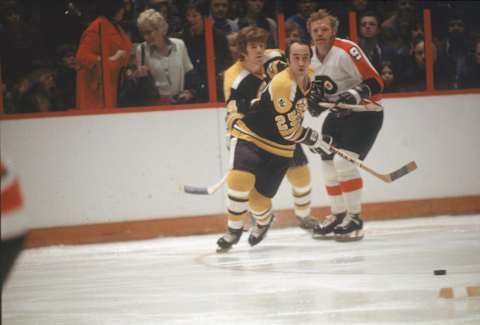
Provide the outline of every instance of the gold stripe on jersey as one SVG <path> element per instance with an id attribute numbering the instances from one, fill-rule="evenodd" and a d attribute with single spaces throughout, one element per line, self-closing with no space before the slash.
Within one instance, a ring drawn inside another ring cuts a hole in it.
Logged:
<path id="1" fill-rule="evenodd" d="M 240 74 L 241 74 L 244 69 L 243 66 L 240 61 L 238 61 L 235 63 L 226 70 L 224 76 L 224 97 L 227 103 L 230 99 L 231 94 L 231 90 L 235 81 Z"/>
<path id="2" fill-rule="evenodd" d="M 276 111 L 281 114 L 287 114 L 285 115 L 277 115 L 275 118 L 280 135 L 287 140 L 296 142 L 301 136 L 303 132 L 302 123 L 304 114 L 308 104 L 306 98 L 296 99 L 297 88 L 303 95 L 308 94 L 311 86 L 310 82 L 307 89 L 303 89 L 298 85 L 288 68 L 277 75 L 270 85 L 269 88 L 269 92 Z M 293 109 L 291 107 L 295 105 Z"/>
<path id="3" fill-rule="evenodd" d="M 235 125 L 231 133 L 234 136 L 240 139 L 252 142 L 260 148 L 266 151 L 276 155 L 288 158 L 292 158 L 294 153 L 295 148 L 295 144 L 283 145 L 267 139 L 258 135 L 249 129 L 246 125 L 243 120 L 239 120 Z"/>
<path id="4" fill-rule="evenodd" d="M 282 114 L 287 112 L 291 110 L 293 101 L 292 92 L 294 97 L 297 84 L 293 81 L 288 72 L 288 68 L 280 73 L 276 76 L 275 81 L 272 81 L 269 86 L 269 92 L 274 105 L 276 111 Z"/>
<path id="5" fill-rule="evenodd" d="M 227 130 L 230 134 L 231 133 L 233 126 L 237 120 L 242 119 L 244 116 L 244 114 L 233 112 L 234 113 L 227 114 L 226 124 Z"/>

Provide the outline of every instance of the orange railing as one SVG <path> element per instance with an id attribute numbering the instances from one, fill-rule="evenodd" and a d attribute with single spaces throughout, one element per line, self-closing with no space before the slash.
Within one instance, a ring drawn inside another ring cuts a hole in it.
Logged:
<path id="1" fill-rule="evenodd" d="M 61 112 L 47 112 L 20 114 L 3 114 L 4 110 L 3 103 L 3 94 L 0 94 L 0 119 L 3 120 L 47 117 L 87 115 L 120 113 L 141 112 L 168 110 L 181 110 L 190 109 L 221 108 L 224 104 L 218 101 L 216 84 L 215 57 L 214 45 L 211 19 L 206 16 L 205 23 L 205 37 L 208 77 L 209 101 L 205 103 L 169 105 L 163 106 L 148 106 L 125 108 L 120 109 L 116 108 L 107 108 L 100 110 L 73 110 Z M 455 90 L 435 90 L 434 85 L 432 50 L 432 34 L 430 10 L 426 9 L 423 11 L 426 60 L 426 90 L 414 92 L 397 92 L 382 95 L 386 98 L 394 98 L 424 96 L 464 94 L 480 93 L 480 88 Z M 285 17 L 280 11 L 277 16 L 279 43 L 281 49 L 285 49 Z M 357 18 L 355 13 L 351 12 L 349 15 L 349 26 L 350 38 L 357 43 L 358 40 L 357 25 Z M 0 76 L 0 87 L 2 87 L 2 81 Z"/>

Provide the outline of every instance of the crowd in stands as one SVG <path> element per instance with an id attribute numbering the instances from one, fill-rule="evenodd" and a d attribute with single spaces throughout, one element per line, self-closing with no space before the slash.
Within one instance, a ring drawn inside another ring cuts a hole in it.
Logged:
<path id="1" fill-rule="evenodd" d="M 473 1 L 423 1 L 403 0 L 387 1 L 355 0 L 345 1 L 299 0 L 295 1 L 261 0 L 104 0 L 100 1 L 78 0 L 74 1 L 52 0 L 2 0 L 0 7 L 1 58 L 3 103 L 5 113 L 64 111 L 72 109 L 92 109 L 104 107 L 146 106 L 182 103 L 210 102 L 207 78 L 207 54 L 205 44 L 205 17 L 212 18 L 217 94 L 217 101 L 222 101 L 222 87 L 223 73 L 238 57 L 235 37 L 240 28 L 253 24 L 265 29 L 269 33 L 268 46 L 276 49 L 279 45 L 277 19 L 278 13 L 284 14 L 286 42 L 293 39 L 309 39 L 306 23 L 310 14 L 317 9 L 325 8 L 341 19 L 338 37 L 350 38 L 348 12 L 355 12 L 357 19 L 358 44 L 385 81 L 385 92 L 426 91 L 426 70 L 423 9 L 431 9 L 434 90 L 480 88 L 480 5 Z M 142 98 L 128 97 L 128 91 L 142 86 Z M 151 82 L 150 92 L 145 87 L 145 82 Z"/>

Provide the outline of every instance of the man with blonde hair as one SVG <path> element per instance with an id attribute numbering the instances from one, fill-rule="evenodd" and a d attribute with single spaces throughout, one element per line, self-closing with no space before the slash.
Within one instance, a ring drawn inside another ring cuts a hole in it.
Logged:
<path id="1" fill-rule="evenodd" d="M 315 86 L 311 93 L 309 100 L 309 108 L 312 114 L 317 116 L 325 110 L 318 106 L 318 102 L 326 99 L 334 103 L 355 104 L 360 104 L 369 99 L 379 100 L 378 94 L 383 91 L 383 81 L 358 45 L 351 41 L 336 37 L 339 25 L 338 19 L 324 10 L 319 10 L 311 15 L 307 24 L 311 38 L 314 43 L 312 63 L 315 73 Z M 352 163 L 334 154 L 322 153 L 322 167 L 325 180 L 326 190 L 331 202 L 331 215 L 324 221 L 315 226 L 313 233 L 314 238 L 334 238 L 339 241 L 356 240 L 363 238 L 363 222 L 361 218 L 361 196 L 363 188 L 363 183 L 358 168 Z M 355 112 L 335 109 L 328 114 L 323 124 L 322 133 L 331 136 L 336 147 L 345 151 L 350 155 L 361 160 L 365 159 L 373 144 L 381 128 L 383 120 L 383 112 Z"/>

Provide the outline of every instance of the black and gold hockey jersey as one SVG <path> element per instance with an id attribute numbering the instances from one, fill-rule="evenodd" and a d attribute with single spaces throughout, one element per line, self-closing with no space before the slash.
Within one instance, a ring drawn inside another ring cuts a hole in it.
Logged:
<path id="1" fill-rule="evenodd" d="M 241 61 L 238 61 L 225 71 L 224 80 L 224 97 L 226 101 L 227 109 L 227 130 L 231 129 L 231 124 L 237 119 L 250 112 L 252 101 L 257 98 L 271 80 L 273 76 L 287 67 L 286 61 L 281 51 L 276 49 L 269 49 L 265 51 L 262 71 L 258 74 L 254 74 L 247 70 Z"/>
<path id="2" fill-rule="evenodd" d="M 254 142 L 259 148 L 280 156 L 289 158 L 293 157 L 296 143 L 300 142 L 306 132 L 302 125 L 305 112 L 307 108 L 307 96 L 310 90 L 310 82 L 307 89 L 301 89 L 288 68 L 276 75 L 268 86 L 252 104 L 248 113 L 235 121 L 231 127 L 231 135 L 243 140 Z"/>

